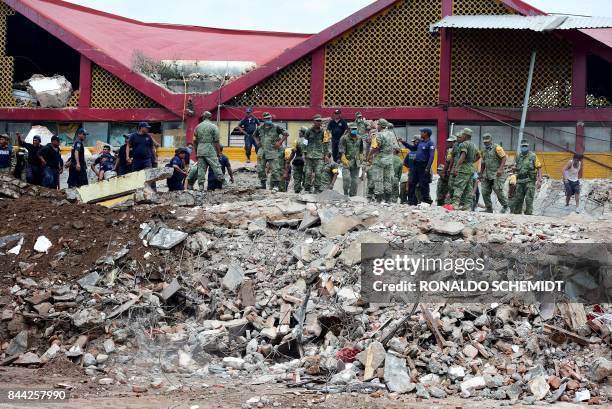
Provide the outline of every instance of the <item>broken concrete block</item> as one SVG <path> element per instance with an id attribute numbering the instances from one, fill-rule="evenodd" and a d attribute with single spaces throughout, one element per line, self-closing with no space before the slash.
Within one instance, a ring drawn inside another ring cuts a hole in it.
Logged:
<path id="1" fill-rule="evenodd" d="M 7 355 L 10 356 L 22 354 L 26 352 L 28 347 L 28 333 L 25 329 L 16 335 L 11 341 L 6 352 Z"/>
<path id="2" fill-rule="evenodd" d="M 14 364 L 19 365 L 37 365 L 41 364 L 41 362 L 40 357 L 36 354 L 32 352 L 28 352 L 20 356 L 14 363 Z"/>
<path id="3" fill-rule="evenodd" d="M 411 382 L 407 367 L 405 358 L 396 355 L 392 353 L 387 353 L 385 357 L 384 374 L 384 380 L 389 390 L 389 391 L 399 393 L 406 393 L 415 388 Z"/>
<path id="4" fill-rule="evenodd" d="M 57 75 L 53 77 L 45 77 L 35 73 L 27 82 L 28 93 L 37 100 L 40 106 L 44 108 L 61 108 L 65 107 L 72 94 L 73 90 L 71 83 L 63 76 Z"/>
<path id="5" fill-rule="evenodd" d="M 358 236 L 356 240 L 352 243 L 350 245 L 347 249 L 343 251 L 339 258 L 345 265 L 350 266 L 357 264 L 361 261 L 361 245 L 365 243 L 372 244 L 385 244 L 389 242 L 386 239 L 379 235 L 375 233 L 369 232 L 364 232 Z"/>
<path id="6" fill-rule="evenodd" d="M 244 279 L 244 273 L 241 267 L 235 263 L 231 263 L 228 268 L 227 272 L 223 278 L 222 283 L 223 287 L 230 291 L 235 291 L 242 283 Z"/>
<path id="7" fill-rule="evenodd" d="M 318 214 L 321 221 L 321 225 L 320 230 L 323 235 L 327 237 L 334 237 L 346 234 L 348 232 L 361 224 L 361 220 L 355 217 L 339 214 L 337 210 L 330 208 L 318 209 Z"/>
<path id="8" fill-rule="evenodd" d="M 113 340 L 111 339 L 106 339 L 103 343 L 103 347 L 105 351 L 107 354 L 112 352 L 115 351 L 115 344 Z"/>
<path id="9" fill-rule="evenodd" d="M 166 228 L 161 228 L 153 237 L 149 243 L 150 246 L 165 250 L 169 250 L 179 244 L 188 237 L 187 233 L 177 230 Z"/>
<path id="10" fill-rule="evenodd" d="M 375 377 L 375 372 L 383 363 L 385 359 L 386 353 L 383 344 L 377 341 L 375 341 L 370 344 L 366 350 L 359 353 L 356 357 L 364 366 L 365 368 L 363 377 L 364 381 L 369 381 Z"/>
<path id="11" fill-rule="evenodd" d="M 95 286 L 99 281 L 100 280 L 100 276 L 98 272 L 95 271 L 88 274 L 77 281 L 77 282 L 82 288 L 91 287 Z"/>
<path id="12" fill-rule="evenodd" d="M 542 400 L 550 390 L 550 387 L 546 380 L 546 379 L 543 375 L 539 375 L 532 379 L 529 383 L 529 389 L 536 400 Z"/>
<path id="13" fill-rule="evenodd" d="M 147 183 L 168 178 L 173 175 L 173 169 L 165 167 L 147 169 L 96 183 L 80 187 L 77 191 L 80 198 L 83 203 L 96 203 L 128 195 L 135 192 L 143 187 Z"/>
<path id="14" fill-rule="evenodd" d="M 440 234 L 451 235 L 459 235 L 465 227 L 462 223 L 453 221 L 449 222 L 445 222 L 437 220 L 432 222 L 432 227 L 433 231 Z"/>
<path id="15" fill-rule="evenodd" d="M 51 241 L 44 236 L 39 236 L 36 241 L 34 246 L 34 250 L 37 252 L 42 253 L 47 253 L 48 251 L 52 246 L 52 245 Z"/>
<path id="16" fill-rule="evenodd" d="M 309 228 L 313 226 L 320 221 L 318 214 L 314 214 L 314 216 L 309 210 L 305 210 L 303 214 L 301 223 L 298 228 L 299 231 L 304 231 Z"/>
<path id="17" fill-rule="evenodd" d="M 165 301 L 172 297 L 175 293 L 181 289 L 181 287 L 177 279 L 175 277 L 170 284 L 165 288 L 164 289 L 161 294 L 161 298 Z"/>
<path id="18" fill-rule="evenodd" d="M 234 369 L 242 369 L 244 368 L 245 360 L 241 358 L 231 357 L 225 357 L 222 362 L 225 367 L 228 367 Z"/>
<path id="19" fill-rule="evenodd" d="M 470 393 L 476 390 L 482 389 L 486 387 L 486 383 L 484 377 L 482 376 L 478 376 L 471 378 L 461 382 L 460 387 L 462 391 L 462 392 L 466 392 Z"/>

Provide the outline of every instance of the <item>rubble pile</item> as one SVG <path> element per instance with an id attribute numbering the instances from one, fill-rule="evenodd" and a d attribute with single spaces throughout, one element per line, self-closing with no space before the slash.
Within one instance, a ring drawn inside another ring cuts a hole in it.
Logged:
<path id="1" fill-rule="evenodd" d="M 542 400 L 607 403 L 610 391 L 604 388 L 612 376 L 611 343 L 612 319 L 609 305 L 584 306 L 570 303 L 524 305 L 511 298 L 488 304 L 421 303 L 395 304 L 366 304 L 360 297 L 361 243 L 467 243 L 475 247 L 508 243 L 522 246 L 527 254 L 536 254 L 543 243 L 601 242 L 610 235 L 610 221 L 603 220 L 596 226 L 565 219 L 455 212 L 425 205 L 414 207 L 369 203 L 363 198 L 348 198 L 334 191 L 301 195 L 257 191 L 238 187 L 225 191 L 225 201 L 215 194 L 190 193 L 192 199 L 180 199 L 188 193 L 157 193 L 150 204 L 132 204 L 128 211 L 59 202 L 44 205 L 34 197 L 25 209 L 19 200 L 3 200 L 12 228 L 0 228 L 0 252 L 5 260 L 0 275 L 4 289 L 0 296 L 1 365 L 42 366 L 66 358 L 83 368 L 83 373 L 97 385 L 128 387 L 139 394 L 150 389 L 177 390 L 178 385 L 200 385 L 211 375 L 256 384 L 277 383 L 327 393 L 366 393 L 373 397 L 461 398 L 494 399 L 527 404 Z M 258 406 L 256 398 L 245 406 Z"/>

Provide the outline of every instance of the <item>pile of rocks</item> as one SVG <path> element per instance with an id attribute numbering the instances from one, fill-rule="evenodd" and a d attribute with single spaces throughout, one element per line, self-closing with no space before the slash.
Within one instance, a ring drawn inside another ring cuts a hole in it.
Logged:
<path id="1" fill-rule="evenodd" d="M 409 245 L 416 243 L 515 243 L 536 254 L 539 244 L 594 241 L 589 226 L 555 219 L 450 212 L 437 208 L 372 204 L 361 198 L 347 198 L 331 190 L 318 195 L 268 194 L 265 198 L 247 191 L 242 200 L 191 207 L 160 205 L 157 217 L 132 229 L 75 281 L 64 281 L 48 276 L 35 280 L 28 277 L 27 260 L 22 271 L 0 299 L 1 319 L 0 328 L 11 336 L 2 347 L 2 365 L 42 365 L 61 354 L 84 367 L 86 374 L 101 384 L 122 384 L 139 375 L 132 386 L 138 390 L 161 387 L 161 374 L 181 374 L 190 379 L 212 375 L 243 377 L 255 383 L 281 382 L 329 392 L 360 392 L 374 395 L 415 393 L 419 398 L 442 398 L 452 395 L 527 402 L 539 400 L 608 401 L 599 386 L 611 376 L 609 307 L 583 307 L 569 303 L 524 305 L 512 301 L 489 304 L 418 303 L 406 305 L 365 303 L 360 295 L 361 243 L 391 243 Z M 12 247 L 18 238 L 0 238 L 0 252 Z M 136 350 L 148 359 L 148 367 L 133 364 Z M 163 264 L 150 264 L 152 258 L 164 260 Z M 136 243 L 147 250 L 142 253 L 135 251 Z"/>

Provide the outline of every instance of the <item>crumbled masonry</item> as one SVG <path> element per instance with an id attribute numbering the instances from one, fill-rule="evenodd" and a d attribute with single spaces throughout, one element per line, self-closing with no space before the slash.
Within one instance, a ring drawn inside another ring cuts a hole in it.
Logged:
<path id="1" fill-rule="evenodd" d="M 237 171 L 235 184 L 222 192 L 149 192 L 146 200 L 131 199 L 112 208 L 78 202 L 78 196 L 37 188 L 0 175 L 0 202 L 7 222 L 0 229 L 0 280 L 0 365 L 6 368 L 62 368 L 98 388 L 140 394 L 202 388 L 212 378 L 249 385 L 274 385 L 313 394 L 343 394 L 400 400 L 485 399 L 510 404 L 577 402 L 606 405 L 610 403 L 612 371 L 612 309 L 609 304 L 585 305 L 566 302 L 523 304 L 511 297 L 487 304 L 468 303 L 366 304 L 360 296 L 361 243 L 421 244 L 426 243 L 467 243 L 475 248 L 513 243 L 525 252 L 527 262 L 535 259 L 543 243 L 606 243 L 612 233 L 608 201 L 602 214 L 573 214 L 563 217 L 530 216 L 449 211 L 436 206 L 371 203 L 361 197 L 347 198 L 335 191 L 303 195 L 256 190 L 255 174 Z M 261 395 L 243 400 L 242 407 L 272 407 L 273 398 Z M 602 200 L 610 183 L 596 182 L 600 190 L 592 192 Z"/>

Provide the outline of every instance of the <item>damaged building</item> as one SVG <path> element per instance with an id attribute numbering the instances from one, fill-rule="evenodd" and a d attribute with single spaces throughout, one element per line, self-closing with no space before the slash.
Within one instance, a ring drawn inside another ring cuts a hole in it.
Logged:
<path id="1" fill-rule="evenodd" d="M 1 60 L 3 73 L 0 88 L 0 131 L 26 133 L 31 125 L 44 125 L 68 143 L 82 124 L 91 132 L 85 145 L 94 146 L 98 141 L 119 145 L 121 136 L 141 120 L 148 121 L 158 142 L 168 149 L 188 142 L 203 110 L 210 110 L 218 119 L 227 156 L 236 160 L 244 159 L 242 135 L 232 133 L 248 106 L 259 116 L 266 110 L 295 137 L 300 126 L 308 125 L 315 112 L 327 115 L 340 108 L 347 119 L 359 111 L 368 119 L 383 117 L 393 122 L 397 136 L 410 138 L 420 126 L 434 129 L 438 147 L 443 149 L 447 135 L 455 128 L 471 127 L 476 145 L 484 133 L 491 132 L 507 151 L 516 150 L 519 140 L 519 124 L 532 51 L 537 53 L 526 130 L 527 138 L 544 163 L 544 173 L 557 178 L 572 151 L 588 153 L 583 176 L 593 178 L 610 177 L 612 101 L 612 37 L 609 19 L 552 17 L 518 0 L 379 0 L 316 35 L 231 30 L 140 22 L 56 0 L 5 0 L 0 5 Z M 25 85 L 34 75 L 61 76 L 70 83 L 73 91 L 62 108 L 42 108 Z M 68 22 L 81 21 L 78 27 Z"/>

